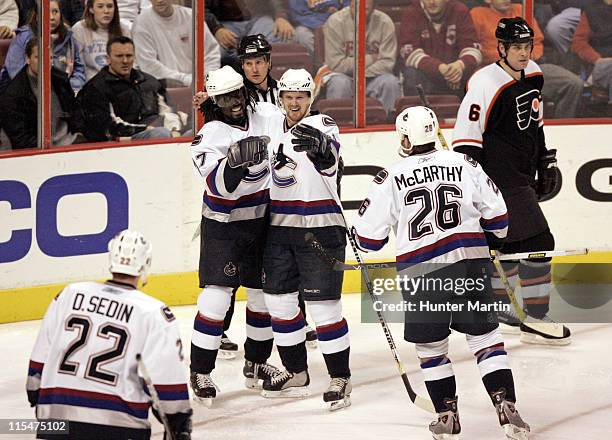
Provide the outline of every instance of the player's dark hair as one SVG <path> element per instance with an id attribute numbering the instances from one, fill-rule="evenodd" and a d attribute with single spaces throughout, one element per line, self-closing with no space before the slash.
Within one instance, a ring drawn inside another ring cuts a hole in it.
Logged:
<path id="1" fill-rule="evenodd" d="M 219 106 L 210 98 L 208 98 L 200 105 L 199 110 L 203 115 L 204 119 L 204 123 L 215 121 L 220 121 L 226 123 L 230 123 L 222 112 Z M 255 112 L 255 106 L 256 102 L 253 96 L 249 93 L 245 87 L 242 87 L 243 95 L 245 99 L 246 107 L 247 109 L 250 108 L 252 112 Z"/>

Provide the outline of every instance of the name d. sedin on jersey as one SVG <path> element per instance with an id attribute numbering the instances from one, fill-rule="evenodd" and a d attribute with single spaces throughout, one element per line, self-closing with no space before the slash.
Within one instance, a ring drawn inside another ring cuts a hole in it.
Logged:
<path id="1" fill-rule="evenodd" d="M 420 168 L 413 169 L 409 176 L 402 173 L 394 177 L 398 190 L 400 190 L 404 187 L 408 187 L 440 180 L 447 181 L 461 182 L 463 168 L 460 166 L 451 166 L 431 165 Z"/>
<path id="2" fill-rule="evenodd" d="M 90 297 L 88 303 L 84 303 L 85 296 L 81 293 L 77 293 L 74 298 L 72 306 L 72 309 L 76 311 L 83 311 L 91 313 L 94 313 L 128 323 L 132 314 L 134 306 L 125 304 L 120 302 L 103 297 L 96 296 L 94 295 Z"/>

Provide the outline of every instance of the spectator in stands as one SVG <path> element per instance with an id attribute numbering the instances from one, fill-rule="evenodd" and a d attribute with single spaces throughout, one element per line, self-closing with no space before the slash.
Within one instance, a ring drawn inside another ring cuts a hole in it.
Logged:
<path id="1" fill-rule="evenodd" d="M 74 92 L 78 92 L 85 83 L 85 67 L 80 57 L 79 46 L 71 30 L 66 27 L 61 14 L 59 0 L 51 0 L 49 4 L 51 37 L 53 48 L 53 66 L 67 74 Z M 25 58 L 25 47 L 28 41 L 38 35 L 38 14 L 35 8 L 31 13 L 30 19 L 28 24 L 17 29 L 16 35 L 9 48 L 6 58 L 4 67 L 0 73 L 0 91 L 4 90 L 10 81 L 23 67 L 26 63 Z"/>
<path id="2" fill-rule="evenodd" d="M 13 37 L 15 29 L 18 27 L 19 14 L 19 10 L 15 0 L 0 0 L 0 39 L 8 39 Z"/>
<path id="3" fill-rule="evenodd" d="M 192 80 L 192 62 L 193 58 L 192 43 L 192 9 L 173 4 L 176 0 L 153 0 L 152 7 L 145 10 L 136 18 L 132 31 L 134 41 L 138 49 L 136 56 L 137 64 L 141 70 L 159 79 L 166 80 L 166 87 L 178 87 L 191 86 Z M 206 72 L 220 68 L 220 47 L 205 23 L 205 54 L 204 67 Z"/>
<path id="4" fill-rule="evenodd" d="M 212 32 L 222 48 L 221 61 L 222 65 L 232 64 L 238 72 L 240 64 L 236 52 L 239 42 L 244 36 L 256 34 L 263 34 L 270 43 L 287 42 L 302 43 L 296 39 L 295 31 L 288 19 L 288 14 L 286 6 L 286 0 L 257 1 L 253 0 L 206 0 L 206 22 Z"/>
<path id="5" fill-rule="evenodd" d="M 540 67 L 544 74 L 544 85 L 542 94 L 545 101 L 549 100 L 555 103 L 555 118 L 575 118 L 584 86 L 583 82 L 579 77 L 563 67 L 554 64 L 546 63 L 543 57 L 544 50 L 543 45 L 543 35 L 538 24 L 534 21 L 533 25 L 534 33 L 534 44 L 531 57 Z M 470 11 L 476 30 L 476 34 L 481 44 L 484 64 L 492 63 L 499 59 L 497 39 L 495 37 L 495 30 L 497 22 L 502 18 L 511 18 L 517 16 L 522 16 L 522 5 L 513 3 L 509 0 L 485 0 L 490 6 L 475 7 Z"/>
<path id="6" fill-rule="evenodd" d="M 79 21 L 83 18 L 84 8 L 84 0 L 60 0 L 60 4 L 61 12 L 63 19 L 72 27 Z"/>
<path id="7" fill-rule="evenodd" d="M 546 40 L 551 43 L 554 48 L 559 54 L 564 55 L 569 52 L 575 30 L 580 19 L 581 9 L 598 0 L 560 0 L 557 2 L 553 3 L 558 13 L 551 18 L 546 25 L 545 30 Z"/>
<path id="8" fill-rule="evenodd" d="M 420 2 L 414 2 L 406 8 L 401 20 L 402 26 L 399 37 L 400 55 L 404 65 L 404 96 L 416 95 L 415 85 L 422 84 L 426 94 L 463 94 L 467 80 L 482 61 L 482 57 L 468 8 L 458 0 L 424 0 Z"/>
<path id="9" fill-rule="evenodd" d="M 288 4 L 290 21 L 295 27 L 296 40 L 306 47 L 312 55 L 314 52 L 314 30 L 322 27 L 330 16 L 348 4 L 348 0 L 289 0 Z"/>
<path id="10" fill-rule="evenodd" d="M 593 86 L 607 90 L 608 94 L 608 105 L 612 104 L 612 0 L 604 0 L 586 7 L 583 11 L 572 42 L 572 51 L 586 63 L 591 71 Z"/>
<path id="11" fill-rule="evenodd" d="M 131 30 L 133 24 L 136 18 L 139 14 L 143 12 L 147 9 L 151 7 L 151 0 L 117 0 L 117 3 L 120 14 L 122 24 Z"/>
<path id="12" fill-rule="evenodd" d="M 13 149 L 28 148 L 36 148 L 38 124 L 37 120 L 38 78 L 38 39 L 34 37 L 27 42 L 25 49 L 26 64 L 16 75 L 0 99 L 0 106 L 2 110 L 2 124 L 11 142 Z M 74 127 L 71 114 L 75 106 L 75 97 L 66 74 L 52 66 L 51 71 L 51 111 L 52 145 L 68 145 L 73 143 L 78 135 L 73 133 Z"/>
<path id="13" fill-rule="evenodd" d="M 117 36 L 110 39 L 107 45 L 108 64 L 86 84 L 77 97 L 80 112 L 79 117 L 80 126 L 84 127 L 83 133 L 89 141 L 108 141 L 121 137 L 129 137 L 136 139 L 168 138 L 180 136 L 183 122 L 169 104 L 165 88 L 157 79 L 133 67 L 134 63 L 135 49 L 133 41 L 129 37 Z"/>
<path id="14" fill-rule="evenodd" d="M 20 27 L 27 24 L 31 11 L 37 7 L 36 0 L 15 0 L 17 4 L 19 11 L 19 18 L 18 27 Z"/>
<path id="15" fill-rule="evenodd" d="M 384 13 L 374 9 L 374 0 L 366 0 L 366 55 L 365 65 L 366 87 L 366 95 L 379 99 L 390 116 L 394 110 L 395 101 L 401 94 L 398 78 L 393 73 L 397 55 L 397 43 L 394 24 L 390 17 Z M 326 98 L 342 98 L 354 96 L 353 76 L 354 72 L 354 32 L 355 0 L 351 0 L 349 8 L 345 8 L 335 13 L 329 18 L 324 27 L 325 43 L 325 63 L 331 72 L 326 78 Z"/>
<path id="16" fill-rule="evenodd" d="M 120 18 L 117 0 L 87 0 L 85 9 L 83 19 L 75 24 L 73 28 L 74 35 L 79 45 L 80 51 L 80 56 L 85 66 L 86 79 L 89 80 L 101 70 L 107 63 L 107 56 L 106 52 L 107 42 L 112 38 L 119 36 L 131 36 L 129 29 L 120 23 Z"/>

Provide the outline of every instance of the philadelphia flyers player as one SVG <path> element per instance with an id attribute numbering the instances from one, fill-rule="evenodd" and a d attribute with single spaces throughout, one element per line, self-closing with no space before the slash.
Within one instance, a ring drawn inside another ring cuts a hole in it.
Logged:
<path id="1" fill-rule="evenodd" d="M 539 66 L 529 58 L 533 45 L 534 32 L 523 18 L 501 18 L 496 29 L 500 59 L 476 72 L 468 82 L 466 95 L 461 103 L 453 135 L 453 149 L 473 157 L 500 188 L 508 207 L 509 223 L 508 237 L 499 252 L 506 253 L 552 250 L 556 244 L 538 202 L 543 201 L 555 194 L 560 184 L 560 173 L 557 167 L 556 150 L 546 148 L 544 132 L 541 94 L 544 78 Z M 528 315 L 541 319 L 548 312 L 551 286 L 551 258 L 504 262 L 504 269 L 510 282 L 520 286 L 524 309 Z M 522 342 L 555 345 L 570 344 L 570 331 L 566 326 L 554 323 L 520 323 Z M 506 303 L 510 302 L 498 276 L 493 281 L 496 295 Z M 519 324 L 515 311 L 499 314 L 500 321 L 509 324 Z"/>
<path id="2" fill-rule="evenodd" d="M 286 115 L 275 123 L 270 145 L 273 152 L 270 194 L 270 222 L 264 255 L 264 284 L 265 300 L 271 316 L 275 342 L 285 370 L 264 381 L 262 394 L 266 397 L 301 396 L 308 394 L 309 377 L 305 341 L 305 321 L 298 304 L 298 293 L 302 294 L 308 305 L 309 312 L 316 325 L 319 343 L 331 380 L 330 385 L 323 397 L 333 410 L 350 405 L 351 387 L 349 361 L 350 342 L 347 322 L 342 315 L 341 294 L 343 275 L 324 264 L 303 238 L 307 232 L 314 233 L 336 258 L 343 259 L 346 243 L 346 234 L 337 183 L 340 150 L 338 126 L 331 117 L 310 111 L 315 85 L 310 74 L 305 69 L 288 69 L 278 82 L 280 101 Z"/>
<path id="3" fill-rule="evenodd" d="M 487 309 L 469 310 L 471 304 L 492 304 L 491 285 L 488 276 L 490 263 L 488 242 L 494 245 L 505 238 L 507 227 L 507 215 L 503 197 L 491 180 L 471 157 L 449 151 L 440 151 L 435 148 L 438 126 L 437 118 L 431 109 L 419 106 L 405 109 L 396 117 L 396 128 L 401 140 L 400 155 L 404 158 L 378 174 L 371 185 L 368 196 L 362 204 L 351 231 L 359 247 L 366 251 L 382 249 L 394 229 L 396 238 L 396 258 L 399 274 L 421 282 L 415 290 L 404 289 L 404 300 L 413 305 L 405 313 L 404 339 L 415 344 L 427 388 L 439 418 L 428 427 L 436 440 L 457 440 L 461 431 L 455 377 L 448 353 L 450 329 L 464 333 L 468 344 L 476 359 L 483 384 L 490 397 L 508 439 L 526 440 L 530 428 L 517 413 L 514 382 L 495 314 Z M 444 309 L 445 303 L 456 307 Z"/>

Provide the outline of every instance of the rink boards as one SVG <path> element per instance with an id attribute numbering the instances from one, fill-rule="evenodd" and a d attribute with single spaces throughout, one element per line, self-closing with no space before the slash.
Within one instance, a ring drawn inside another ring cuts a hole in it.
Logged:
<path id="1" fill-rule="evenodd" d="M 188 144 L 165 144 L 142 147 L 113 148 L 0 159 L 0 322 L 40 318 L 50 300 L 67 282 L 90 279 L 104 279 L 107 275 L 106 242 L 118 231 L 128 227 L 139 230 L 153 242 L 154 252 L 149 285 L 145 290 L 170 304 L 193 304 L 199 292 L 196 272 L 200 240 L 194 235 L 199 223 L 203 185 L 193 170 Z M 589 125 L 585 126 L 553 126 L 547 128 L 547 142 L 550 148 L 557 148 L 563 183 L 561 190 L 553 199 L 542 204 L 556 239 L 558 249 L 584 247 L 604 251 L 612 245 L 609 221 L 612 211 L 612 144 L 607 138 L 608 125 Z M 397 160 L 398 137 L 394 131 L 341 134 L 341 142 L 346 168 L 342 186 L 342 196 L 349 223 L 377 171 Z M 352 272 L 345 275 L 344 292 L 360 291 L 359 273 Z M 367 256 L 369 260 L 380 261 L 393 259 L 393 247 L 391 242 L 384 250 Z M 580 260 L 596 262 L 611 261 L 610 254 L 596 253 Z M 453 131 L 445 130 L 446 139 L 451 140 Z M 347 260 L 353 253 L 347 247 Z"/>

